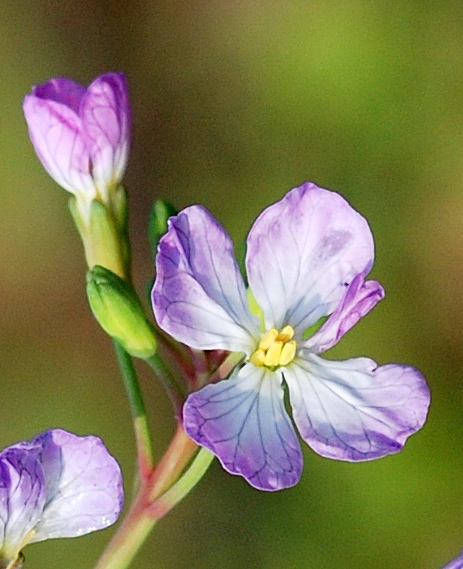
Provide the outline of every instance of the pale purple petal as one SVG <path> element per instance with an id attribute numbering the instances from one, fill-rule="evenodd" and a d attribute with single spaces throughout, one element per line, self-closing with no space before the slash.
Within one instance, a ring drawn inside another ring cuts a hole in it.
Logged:
<path id="1" fill-rule="evenodd" d="M 41 99 L 53 101 L 64 104 L 70 108 L 77 116 L 79 113 L 81 102 L 87 90 L 81 85 L 66 77 L 57 77 L 41 85 L 33 87 L 33 95 Z"/>
<path id="2" fill-rule="evenodd" d="M 0 455 L 0 541 L 5 557 L 14 559 L 23 546 L 26 536 L 35 526 L 41 517 L 46 498 L 46 490 L 42 466 L 38 459 L 40 449 L 34 443 L 19 443 L 6 448 Z"/>
<path id="3" fill-rule="evenodd" d="M 55 78 L 42 85 L 34 87 L 32 93 L 25 98 L 23 106 L 31 140 L 38 156 L 48 173 L 65 189 L 73 193 L 88 194 L 89 201 L 95 197 L 97 188 L 105 200 L 109 185 L 119 183 L 126 166 L 129 148 L 130 128 L 130 111 L 125 77 L 119 73 L 108 73 L 97 78 L 87 89 L 67 78 Z"/>
<path id="4" fill-rule="evenodd" d="M 231 378 L 215 384 L 210 384 L 189 396 L 184 407 L 184 427 L 189 436 L 199 444 L 211 450 L 219 459 L 226 470 L 233 474 L 238 474 L 246 478 L 251 485 L 261 490 L 277 490 L 294 485 L 299 480 L 302 468 L 302 455 L 295 433 L 284 407 L 281 375 L 262 368 L 257 368 L 251 364 L 247 364 Z"/>
<path id="5" fill-rule="evenodd" d="M 340 304 L 320 329 L 310 338 L 305 342 L 304 346 L 314 353 L 321 353 L 327 350 L 336 344 L 342 336 L 356 324 L 358 320 L 370 311 L 384 296 L 384 290 L 380 284 L 376 281 L 364 281 L 364 274 L 359 274 L 353 280 L 350 285 L 346 289 L 345 295 Z"/>
<path id="6" fill-rule="evenodd" d="M 441 569 L 463 569 L 463 551 L 462 551 L 459 556 L 449 563 L 445 565 L 446 566 Z"/>
<path id="7" fill-rule="evenodd" d="M 197 349 L 221 349 L 249 353 L 255 348 L 258 331 L 258 320 L 249 311 L 244 283 L 233 254 L 233 245 L 230 238 L 221 225 L 202 206 L 191 206 L 169 220 L 169 230 L 160 241 L 156 263 L 157 276 L 152 293 L 153 309 L 157 322 L 162 329 L 179 341 Z"/>
<path id="8" fill-rule="evenodd" d="M 23 108 L 33 146 L 44 167 L 53 179 L 66 190 L 72 193 L 79 191 L 94 193 L 94 184 L 89 171 L 89 155 L 81 132 L 82 126 L 80 117 L 66 104 L 47 99 L 32 94 L 25 97 Z"/>
<path id="9" fill-rule="evenodd" d="M 123 494 L 120 468 L 114 458 L 110 455 L 100 439 L 94 436 L 80 437 L 62 430 L 55 429 L 42 434 L 32 441 L 41 446 L 41 459 L 47 483 L 47 497 L 42 517 L 36 527 L 37 532 L 31 541 L 40 541 L 50 538 L 72 537 L 81 535 L 107 527 L 117 519 L 122 506 Z"/>
<path id="10" fill-rule="evenodd" d="M 127 83 L 123 73 L 109 73 L 99 77 L 89 86 L 83 99 L 80 114 L 92 164 L 92 174 L 97 186 L 101 191 L 105 190 L 108 184 L 120 181 L 126 168 L 129 148 L 130 126 L 130 113 Z"/>
<path id="11" fill-rule="evenodd" d="M 336 309 L 345 293 L 345 289 L 359 273 L 367 274 L 372 266 L 374 254 L 373 239 L 366 220 L 357 212 L 338 194 L 318 187 L 311 183 L 307 182 L 287 193 L 283 199 L 267 208 L 258 218 L 249 233 L 246 263 L 250 287 L 259 305 L 263 311 L 267 328 L 274 327 L 279 328 L 289 323 L 299 335 L 321 317 L 329 314 Z"/>
<path id="12" fill-rule="evenodd" d="M 328 361 L 310 353 L 305 359 L 299 358 L 283 372 L 289 388 L 293 417 L 302 437 L 313 450 L 325 457 L 351 461 L 372 459 L 400 451 L 408 437 L 422 427 L 425 421 L 430 399 L 429 391 L 424 379 L 418 370 L 408 366 L 393 364 L 378 367 L 372 359 L 359 358 L 342 361 Z"/>

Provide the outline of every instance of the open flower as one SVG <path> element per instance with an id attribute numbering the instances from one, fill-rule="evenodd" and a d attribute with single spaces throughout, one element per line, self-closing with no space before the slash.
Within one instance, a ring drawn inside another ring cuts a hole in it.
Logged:
<path id="1" fill-rule="evenodd" d="M 232 241 L 224 230 L 204 208 L 197 206 L 188 207 L 170 221 L 169 230 L 160 242 L 157 260 L 157 275 L 152 295 L 155 316 L 161 328 L 189 347 L 205 350 L 220 349 L 245 353 L 245 361 L 226 380 L 207 385 L 189 396 L 184 406 L 184 426 L 190 437 L 216 454 L 227 471 L 244 476 L 252 486 L 265 490 L 275 490 L 294 485 L 300 477 L 302 466 L 301 450 L 293 426 L 285 409 L 284 394 L 287 385 L 294 422 L 302 437 L 313 450 L 325 457 L 352 461 L 372 459 L 400 451 L 408 436 L 423 426 L 430 398 L 427 386 L 421 374 L 412 367 L 395 364 L 380 366 L 366 357 L 337 361 L 325 360 L 317 356 L 332 346 L 384 296 L 383 289 L 376 281 L 364 281 L 374 259 L 373 239 L 366 220 L 339 195 L 306 182 L 265 210 L 255 222 L 247 238 L 246 268 L 250 290 L 263 315 L 262 323 L 249 307 L 245 285 L 234 257 Z M 323 317 L 330 315 L 326 322 L 308 339 L 309 329 Z"/>
<path id="2" fill-rule="evenodd" d="M 126 166 L 129 148 L 130 128 L 130 114 L 126 80 L 122 73 L 107 73 L 97 78 L 86 88 L 68 78 L 54 78 L 43 84 L 33 88 L 32 93 L 25 97 L 23 107 L 31 139 L 36 152 L 46 170 L 64 189 L 79 196 L 88 206 L 92 200 L 98 198 L 105 202 L 108 198 L 108 191 L 120 182 Z"/>
<path id="3" fill-rule="evenodd" d="M 80 437 L 60 429 L 54 429 L 42 433 L 30 441 L 17 443 L 0 452 L 0 569 L 10 569 L 21 566 L 22 550 L 26 544 L 52 538 L 75 537 L 104 528 L 115 522 L 122 508 L 123 494 L 121 472 L 116 460 L 110 455 L 100 439 L 94 436 Z"/>

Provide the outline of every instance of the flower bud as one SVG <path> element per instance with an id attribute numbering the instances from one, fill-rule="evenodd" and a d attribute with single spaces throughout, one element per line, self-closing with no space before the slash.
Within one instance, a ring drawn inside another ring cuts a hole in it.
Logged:
<path id="1" fill-rule="evenodd" d="M 105 268 L 97 265 L 87 272 L 87 294 L 92 312 L 102 327 L 109 335 L 120 343 L 130 355 L 144 359 L 148 358 L 156 352 L 156 340 L 148 322 L 145 317 L 143 309 L 137 296 L 133 289 L 128 283 L 112 272 Z"/>
<path id="2" fill-rule="evenodd" d="M 108 73 L 99 77 L 87 88 L 67 78 L 54 78 L 43 84 L 33 88 L 32 93 L 25 97 L 23 108 L 31 140 L 38 156 L 48 173 L 66 190 L 76 195 L 84 219 L 93 199 L 98 199 L 107 204 L 111 204 L 111 192 L 119 185 L 127 163 L 130 133 L 130 114 L 126 80 L 122 73 Z"/>

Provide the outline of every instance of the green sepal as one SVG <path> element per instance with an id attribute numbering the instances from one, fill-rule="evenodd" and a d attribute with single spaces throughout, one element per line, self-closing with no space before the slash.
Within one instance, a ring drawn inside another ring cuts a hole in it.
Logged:
<path id="1" fill-rule="evenodd" d="M 112 271 L 98 265 L 87 271 L 87 295 L 92 312 L 99 323 L 106 333 L 119 342 L 130 355 L 144 359 L 151 357 L 156 351 L 156 341 L 151 326 L 145 317 L 143 309 L 138 297 L 132 287 Z"/>
<path id="2" fill-rule="evenodd" d="M 89 225 L 88 232 L 88 246 L 85 242 L 86 255 L 88 253 L 91 259 L 87 258 L 89 267 L 99 265 L 108 269 L 122 277 L 126 277 L 126 265 L 123 258 L 121 245 L 120 234 L 111 213 L 103 203 L 97 200 L 93 200 L 90 207 Z"/>
<path id="3" fill-rule="evenodd" d="M 163 235 L 168 231 L 168 219 L 172 216 L 177 215 L 178 211 L 171 203 L 163 200 L 156 200 L 154 203 L 150 213 L 148 228 L 148 236 L 151 249 L 154 255 L 156 254 L 159 241 Z"/>

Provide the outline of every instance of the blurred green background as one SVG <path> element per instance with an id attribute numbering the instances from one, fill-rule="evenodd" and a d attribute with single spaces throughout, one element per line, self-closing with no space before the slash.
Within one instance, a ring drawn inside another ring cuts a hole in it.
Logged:
<path id="1" fill-rule="evenodd" d="M 1 250 L 0 387 L 0 447 L 54 426 L 101 436 L 123 465 L 128 493 L 133 483 L 134 450 L 130 417 L 109 342 L 90 316 L 84 293 L 84 261 L 79 241 L 67 210 L 68 195 L 49 178 L 32 152 L 20 104 L 32 85 L 63 74 L 86 84 L 107 70 L 123 70 L 129 78 L 134 119 L 132 152 L 125 182 L 130 191 L 135 278 L 140 291 L 153 274 L 145 230 L 151 200 L 162 196 L 180 207 L 196 202 L 206 204 L 239 242 L 260 210 L 306 179 L 342 193 L 369 220 L 376 240 L 376 264 L 372 274 L 386 287 L 387 298 L 342 341 L 329 356 L 367 355 L 382 363 L 402 361 L 420 367 L 431 385 L 433 400 L 428 422 L 399 455 L 368 463 L 350 464 L 323 459 L 305 447 L 305 469 L 299 486 L 276 494 L 261 493 L 214 465 L 192 495 L 162 521 L 133 564 L 138 569 L 359 569 L 438 569 L 463 547 L 463 5 L 461 0 L 284 1 L 78 0 L 3 0 L 0 5 L 0 228 Z M 78 539 L 48 541 L 28 547 L 26 569 L 91 567 L 113 529 Z M 174 429 L 167 400 L 154 378 L 141 367 L 159 456 Z"/>

